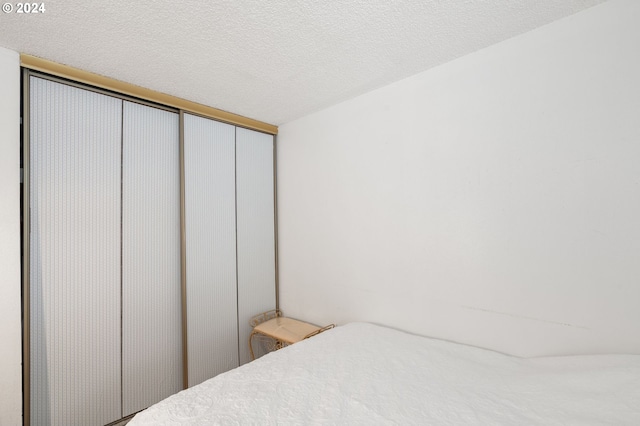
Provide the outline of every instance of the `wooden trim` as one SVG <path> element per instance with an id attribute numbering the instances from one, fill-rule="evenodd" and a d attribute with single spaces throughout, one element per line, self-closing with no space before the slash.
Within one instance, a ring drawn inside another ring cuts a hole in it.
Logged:
<path id="1" fill-rule="evenodd" d="M 21 67 L 31 69 L 116 92 L 201 115 L 220 121 L 274 135 L 278 133 L 278 127 L 273 125 L 183 99 L 110 78 L 26 54 L 21 54 Z"/>

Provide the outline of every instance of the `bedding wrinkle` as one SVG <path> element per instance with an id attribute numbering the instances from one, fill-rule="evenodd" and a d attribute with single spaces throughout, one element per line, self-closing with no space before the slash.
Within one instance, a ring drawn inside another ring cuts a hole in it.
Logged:
<path id="1" fill-rule="evenodd" d="M 138 414 L 128 425 L 426 425 L 597 425 L 640 426 L 640 355 L 606 355 L 523 359 L 473 347 L 413 335 L 365 323 L 352 323 L 328 331 L 270 354 L 174 395 Z"/>

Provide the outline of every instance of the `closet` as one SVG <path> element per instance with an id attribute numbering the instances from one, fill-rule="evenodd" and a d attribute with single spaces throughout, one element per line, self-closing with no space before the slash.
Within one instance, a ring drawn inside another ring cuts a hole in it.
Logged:
<path id="1" fill-rule="evenodd" d="M 28 130 L 25 134 L 25 158 L 28 188 L 28 227 L 25 283 L 28 347 L 28 417 L 31 425 L 106 425 L 132 414 L 170 395 L 248 361 L 249 317 L 276 307 L 275 260 L 273 136 L 169 108 L 89 88 L 33 73 L 26 79 Z"/>

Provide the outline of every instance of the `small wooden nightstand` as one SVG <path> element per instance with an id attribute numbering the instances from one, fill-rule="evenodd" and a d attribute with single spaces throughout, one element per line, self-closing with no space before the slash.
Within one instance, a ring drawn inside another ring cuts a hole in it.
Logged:
<path id="1" fill-rule="evenodd" d="M 251 319 L 250 324 L 253 328 L 253 330 L 249 337 L 249 345 L 252 359 L 255 359 L 254 348 L 253 349 L 254 342 L 260 342 L 269 351 L 277 350 L 305 339 L 313 336 L 331 328 L 335 327 L 335 323 L 324 327 L 321 327 L 308 323 L 290 318 L 283 317 L 281 311 L 273 310 L 256 316 Z"/>

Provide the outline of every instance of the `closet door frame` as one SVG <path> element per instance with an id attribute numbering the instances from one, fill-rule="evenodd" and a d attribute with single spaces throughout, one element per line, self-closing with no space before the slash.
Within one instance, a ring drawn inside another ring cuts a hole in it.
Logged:
<path id="1" fill-rule="evenodd" d="M 142 100 L 129 96 L 77 82 L 71 81 L 44 73 L 22 68 L 22 145 L 21 149 L 22 161 L 22 261 L 22 333 L 23 413 L 23 424 L 27 426 L 31 424 L 31 284 L 30 270 L 31 266 L 30 258 L 31 254 L 30 239 L 31 222 L 30 177 L 31 170 L 30 165 L 30 124 L 31 109 L 30 104 L 30 86 L 31 76 L 111 97 L 123 101 L 131 102 L 181 115 L 181 111 L 174 108 Z M 184 226 L 183 208 L 180 208 L 180 224 L 181 234 L 180 251 L 182 260 L 184 251 L 184 234 L 182 230 Z M 182 176 L 183 161 L 180 155 L 180 189 L 183 185 Z M 184 274 L 181 276 L 181 291 L 185 290 Z M 184 343 L 186 337 L 183 330 L 183 354 L 185 350 Z M 116 421 L 118 424 L 121 420 L 134 416 L 130 415 Z M 183 360 L 183 372 L 186 368 L 186 361 Z M 120 352 L 122 358 L 122 342 L 120 342 Z M 181 305 L 184 309 L 184 301 L 181 301 Z M 182 261 L 180 266 L 184 268 Z"/>
<path id="2" fill-rule="evenodd" d="M 30 231 L 31 227 L 30 202 L 30 77 L 36 77 L 151 107 L 179 114 L 180 233 L 181 293 L 182 320 L 183 388 L 188 388 L 188 359 L 186 253 L 185 196 L 184 127 L 184 114 L 188 113 L 261 133 L 273 136 L 274 249 L 275 277 L 275 307 L 279 309 L 278 227 L 277 190 L 277 127 L 227 113 L 232 119 L 225 121 L 225 115 L 216 115 L 221 111 L 175 98 L 172 106 L 145 100 L 135 96 L 136 92 L 126 90 L 129 85 L 121 82 L 123 92 L 134 93 L 132 95 L 119 92 L 117 81 L 56 64 L 35 65 L 24 62 L 22 70 L 21 139 L 22 200 L 21 205 L 22 228 L 21 232 L 22 250 L 22 374 L 23 424 L 27 426 L 31 425 L 31 342 L 30 253 Z M 158 96 L 155 92 L 140 88 L 141 97 L 161 101 L 165 98 L 172 100 L 170 96 Z M 177 107 L 182 104 L 176 101 L 183 101 L 186 107 Z M 214 112 L 208 116 L 208 108 Z M 207 113 L 200 113 L 200 108 Z M 148 91 L 155 96 L 147 95 Z"/>
<path id="3" fill-rule="evenodd" d="M 182 332 L 180 222 L 179 113 L 122 100 L 121 164 L 122 204 L 121 216 L 122 252 L 121 306 L 122 382 L 122 419 L 183 389 Z"/>
<path id="4" fill-rule="evenodd" d="M 238 298 L 237 267 L 237 237 L 235 141 L 235 126 L 191 114 L 185 114 L 184 119 L 186 236 L 187 309 L 189 372 L 188 386 L 192 386 L 239 365 L 237 348 L 238 342 L 237 302 Z"/>
<path id="5" fill-rule="evenodd" d="M 268 311 L 277 307 L 276 293 L 275 246 L 272 237 L 275 233 L 275 186 L 273 170 L 274 164 L 274 136 L 236 127 L 235 135 L 236 161 L 235 165 L 236 183 L 236 236 L 238 305 L 238 348 L 240 365 L 251 361 L 248 343 L 252 328 L 246 319 L 252 317 L 258 313 Z"/>

